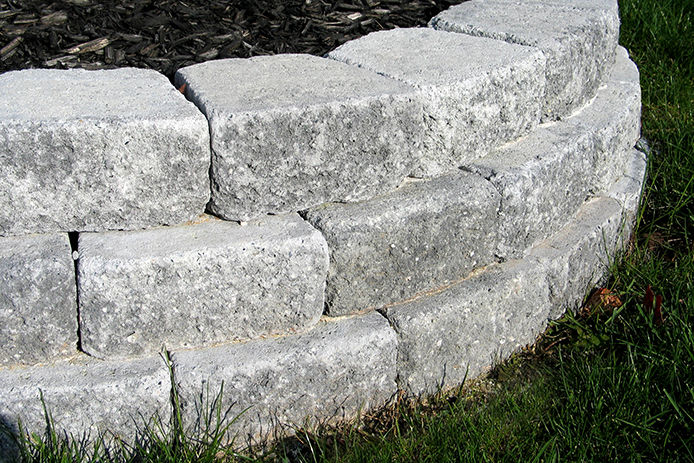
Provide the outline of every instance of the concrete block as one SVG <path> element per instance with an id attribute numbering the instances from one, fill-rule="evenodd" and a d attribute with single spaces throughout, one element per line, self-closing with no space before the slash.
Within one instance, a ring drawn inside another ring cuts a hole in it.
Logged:
<path id="1" fill-rule="evenodd" d="M 646 178 L 647 159 L 645 154 L 634 148 L 631 152 L 629 166 L 626 174 L 613 184 L 609 191 L 604 194 L 604 196 L 616 200 L 622 209 L 622 227 L 621 234 L 625 240 L 630 238 L 633 231 L 634 225 L 638 214 L 640 202 Z"/>
<path id="2" fill-rule="evenodd" d="M 325 321 L 306 334 L 235 344 L 209 349 L 175 352 L 173 357 L 176 379 L 183 407 L 184 420 L 190 427 L 199 419 L 200 411 L 205 409 L 205 397 L 215 398 L 223 385 L 221 410 L 229 409 L 231 418 L 241 414 L 230 430 L 237 435 L 236 443 L 252 442 L 267 437 L 277 425 L 303 425 L 306 418 L 315 424 L 317 420 L 324 422 L 353 417 L 360 411 L 381 405 L 396 392 L 396 336 L 385 319 L 375 311 L 360 317 Z"/>
<path id="3" fill-rule="evenodd" d="M 68 362 L 47 366 L 0 370 L 0 422 L 17 434 L 19 418 L 25 430 L 42 435 L 45 430 L 44 410 L 40 399 L 42 393 L 45 404 L 53 419 L 57 431 L 72 434 L 78 438 L 85 434 L 94 435 L 107 432 L 121 437 L 127 442 L 132 442 L 138 428 L 153 417 L 158 417 L 167 430 L 171 416 L 170 396 L 171 392 L 170 376 L 165 363 L 159 356 L 144 359 L 121 362 L 99 362 L 84 356 Z M 15 450 L 9 440 L 0 438 L 0 461 L 11 461 Z M 3 460 L 2 455 L 7 456 L 7 460 Z"/>
<path id="4" fill-rule="evenodd" d="M 326 294 L 327 310 L 330 315 L 343 315 L 404 300 L 418 293 L 447 284 L 468 274 L 471 269 L 493 262 L 498 238 L 498 215 L 500 198 L 495 188 L 481 177 L 464 172 L 458 172 L 427 181 L 409 182 L 396 191 L 362 203 L 322 205 L 307 212 L 306 219 L 324 234 L 330 250 L 330 264 Z"/>
<path id="5" fill-rule="evenodd" d="M 330 201 L 358 201 L 395 188 L 411 170 L 416 161 L 424 129 L 421 102 L 414 88 L 373 73 L 330 60 L 307 55 L 285 55 L 212 61 L 180 69 L 176 76 L 177 85 L 186 83 L 186 96 L 196 103 L 209 119 L 212 145 L 212 197 L 209 207 L 213 213 L 230 220 L 246 220 L 266 214 L 298 211 Z"/>
<path id="6" fill-rule="evenodd" d="M 451 387 L 477 375 L 486 367 L 507 356 L 517 348 L 532 342 L 545 326 L 550 309 L 547 282 L 544 269 L 527 261 L 510 261 L 503 264 L 495 264 L 477 272 L 469 278 L 438 293 L 386 309 L 387 316 L 398 335 L 398 354 L 397 358 L 399 387 L 415 394 L 436 392 L 439 387 Z"/>
<path id="7" fill-rule="evenodd" d="M 177 91 L 164 76 L 150 70 L 125 68 L 113 70 L 22 70 L 0 75 L 0 176 L 4 179 L 0 194 L 0 235 L 63 231 L 99 231 L 109 229 L 134 229 L 188 221 L 202 213 L 209 198 L 209 131 L 204 116 Z"/>
<path id="8" fill-rule="evenodd" d="M 630 58 L 629 52 L 624 47 L 618 46 L 616 52 L 615 64 L 609 77 L 608 81 L 636 84 L 640 84 L 640 73 L 635 63 Z"/>
<path id="9" fill-rule="evenodd" d="M 533 243 L 543 240 L 561 227 L 578 209 L 588 196 L 594 163 L 594 138 L 588 133 L 576 133 L 563 124 L 545 125 L 517 142 L 507 145 L 465 168 L 488 179 L 499 192 L 501 199 L 499 218 L 499 239 L 496 254 L 503 259 L 519 258 Z"/>
<path id="10" fill-rule="evenodd" d="M 429 25 L 437 29 L 496 39 L 541 49 L 546 57 L 546 90 L 543 107 L 543 120 L 560 119 L 574 111 L 595 95 L 597 89 L 607 76 L 614 61 L 619 31 L 619 17 L 614 2 L 592 1 L 569 1 L 562 3 L 557 1 L 493 0 L 473 0 L 452 7 L 433 18 Z"/>
<path id="11" fill-rule="evenodd" d="M 0 238 L 0 366 L 46 362 L 58 357 L 70 355 L 77 352 L 77 312 L 75 274 L 69 241 L 67 234 L 52 234 Z"/>
<path id="12" fill-rule="evenodd" d="M 78 272 L 80 307 L 81 344 L 84 351 L 98 357 L 118 357 L 158 352 L 164 344 L 169 349 L 200 346 L 276 333 L 305 329 L 317 322 L 323 310 L 325 280 L 328 264 L 327 244 L 321 234 L 293 213 L 280 217 L 268 217 L 245 226 L 213 219 L 198 224 L 131 232 L 110 232 L 98 234 L 80 234 Z"/>
<path id="13" fill-rule="evenodd" d="M 640 137 L 641 125 L 641 95 L 638 72 L 633 63 L 620 51 L 610 78 L 599 90 L 594 100 L 566 120 L 568 129 L 580 133 L 590 133 L 595 141 L 593 157 L 595 157 L 591 183 L 593 193 L 598 194 L 607 191 L 616 180 L 626 173 L 629 166 L 631 151 Z"/>
<path id="14" fill-rule="evenodd" d="M 416 176 L 434 176 L 456 168 L 465 162 L 483 156 L 491 149 L 530 132 L 540 120 L 545 83 L 545 58 L 539 50 L 485 38 L 475 37 L 423 28 L 414 28 L 375 32 L 359 39 L 348 42 L 330 53 L 329 57 L 379 73 L 417 87 L 423 92 L 426 129 L 424 140 L 421 165 L 412 173 Z"/>
<path id="15" fill-rule="evenodd" d="M 550 318 L 558 318 L 568 309 L 572 310 L 580 305 L 591 288 L 600 282 L 605 276 L 609 266 L 613 261 L 615 254 L 624 244 L 628 237 L 624 235 L 624 224 L 622 220 L 622 207 L 614 200 L 607 198 L 595 198 L 582 206 L 576 217 L 561 230 L 550 238 L 534 247 L 529 254 L 529 259 L 537 260 L 539 266 L 547 270 L 552 306 L 552 310 L 549 314 Z"/>

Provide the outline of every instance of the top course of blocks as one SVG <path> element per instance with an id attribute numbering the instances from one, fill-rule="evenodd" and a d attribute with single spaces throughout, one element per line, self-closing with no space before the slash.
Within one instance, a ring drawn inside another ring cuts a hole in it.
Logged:
<path id="1" fill-rule="evenodd" d="M 111 229 L 135 229 L 184 222 L 195 218 L 202 213 L 209 197 L 209 142 L 208 125 L 203 115 L 175 89 L 165 77 L 155 71 L 125 68 L 113 70 L 28 70 L 8 72 L 0 76 L 0 171 L 5 186 L 0 191 L 0 235 L 11 235 L 65 231 L 101 231 Z"/>
<path id="2" fill-rule="evenodd" d="M 547 80 L 543 106 L 543 120 L 557 120 L 573 112 L 593 96 L 614 62 L 620 23 L 617 2 L 613 0 L 472 0 L 452 7 L 433 18 L 429 25 L 436 29 L 501 40 L 511 43 L 540 48 L 547 58 L 546 75 Z"/>
<path id="3" fill-rule="evenodd" d="M 186 96 L 196 104 L 209 120 L 212 152 L 210 211 L 227 220 L 248 220 L 265 214 L 298 211 L 330 201 L 359 201 L 396 188 L 410 172 L 416 163 L 424 129 L 421 100 L 413 87 L 349 65 L 309 55 L 286 54 L 281 55 L 211 61 L 180 69 L 176 76 L 176 86 L 186 84 Z"/>

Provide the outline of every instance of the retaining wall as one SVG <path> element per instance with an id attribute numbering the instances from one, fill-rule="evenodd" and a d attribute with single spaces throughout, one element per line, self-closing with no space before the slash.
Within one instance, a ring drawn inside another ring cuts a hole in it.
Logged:
<path id="1" fill-rule="evenodd" d="M 175 86 L 185 85 L 185 96 L 155 71 L 133 69 L 102 71 L 25 70 L 0 74 L 0 169 L 4 180 L 0 189 L 0 421 L 16 430 L 17 418 L 32 431 L 42 430 L 40 391 L 59 428 L 75 433 L 109 430 L 127 438 L 134 433 L 133 423 L 154 414 L 170 420 L 172 385 L 180 394 L 185 424 L 193 426 L 206 399 L 224 384 L 223 404 L 234 414 L 251 407 L 233 426 L 243 441 L 266 437 L 281 425 L 344 418 L 381 404 L 399 389 L 418 394 L 457 384 L 533 340 L 549 320 L 576 306 L 629 237 L 644 179 L 646 156 L 635 148 L 640 132 L 639 72 L 618 43 L 619 18 L 615 0 L 471 0 L 439 14 L 428 27 L 377 32 L 345 44 L 325 57 L 290 55 L 211 61 L 179 70 Z M 8 461 L 13 447 L 7 439 L 0 445 Z M 160 353 L 171 355 L 171 373 Z"/>

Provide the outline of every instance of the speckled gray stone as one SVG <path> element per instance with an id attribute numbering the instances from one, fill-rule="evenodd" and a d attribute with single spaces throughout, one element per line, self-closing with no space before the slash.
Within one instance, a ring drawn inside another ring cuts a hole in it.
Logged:
<path id="1" fill-rule="evenodd" d="M 329 57 L 379 73 L 419 88 L 425 96 L 424 109 L 426 126 L 421 163 L 412 174 L 416 176 L 432 176 L 454 169 L 465 162 L 485 155 L 490 149 L 527 133 L 539 123 L 545 84 L 545 57 L 539 50 L 494 40 L 422 28 L 413 28 L 376 32 L 349 42 L 329 53 Z"/>
<path id="2" fill-rule="evenodd" d="M 461 282 L 434 294 L 400 305 L 389 307 L 385 313 L 398 335 L 398 387 L 415 394 L 436 392 L 439 387 L 451 387 L 477 375 L 496 361 L 507 356 L 517 348 L 533 341 L 545 325 L 550 309 L 549 293 L 544 269 L 533 262 L 523 261 L 510 261 L 500 265 L 492 265 Z"/>
<path id="3" fill-rule="evenodd" d="M 7 425 L 13 432 L 17 432 L 17 420 L 21 419 L 22 425 L 26 430 L 43 435 L 46 426 L 40 392 L 51 415 L 57 431 L 71 433 L 78 438 L 87 433 L 109 432 L 122 437 L 127 442 L 131 442 L 138 426 L 154 417 L 159 417 L 164 429 L 168 429 L 171 413 L 170 401 L 171 385 L 168 369 L 164 361 L 158 356 L 142 360 L 103 363 L 83 356 L 68 362 L 47 366 L 0 370 L 0 423 Z M 13 450 L 9 440 L 0 437 L 0 462 L 12 462 Z"/>
<path id="4" fill-rule="evenodd" d="M 590 181 L 593 193 L 598 194 L 606 192 L 616 180 L 624 175 L 629 166 L 631 151 L 640 137 L 641 125 L 641 95 L 638 70 L 625 53 L 619 52 L 609 80 L 599 90 L 594 100 L 572 116 L 566 119 L 567 129 L 578 133 L 590 133 L 595 141 L 593 149 L 594 166 L 591 170 L 592 177 Z"/>
<path id="5" fill-rule="evenodd" d="M 630 154 L 640 134 L 640 90 L 637 82 L 621 80 L 639 76 L 633 71 L 633 64 L 621 52 L 611 78 L 599 90 L 592 101 L 561 122 L 543 124 L 526 137 L 506 145 L 464 168 L 489 180 L 501 194 L 499 247 L 497 253 L 501 258 L 517 258 L 534 243 L 541 241 L 560 228 L 588 197 L 601 194 L 623 176 L 628 168 Z"/>
<path id="6" fill-rule="evenodd" d="M 74 266 L 67 234 L 50 234 L 0 238 L 0 366 L 18 364 L 34 364 L 77 353 L 77 310 Z"/>
<path id="7" fill-rule="evenodd" d="M 543 106 L 544 120 L 562 118 L 582 105 L 595 94 L 599 85 L 606 77 L 613 63 L 619 34 L 619 17 L 615 2 L 589 0 L 576 2 L 508 0 L 472 0 L 452 7 L 433 18 L 429 24 L 437 29 L 497 39 L 512 43 L 540 48 L 546 56 L 546 92 Z"/>
<path id="8" fill-rule="evenodd" d="M 24 70 L 0 74 L 0 177 L 4 178 L 0 192 L 0 236 L 39 232 L 132 229 L 183 222 L 201 214 L 209 197 L 209 130 L 204 116 L 175 89 L 162 74 L 149 70 L 124 68 L 115 70 Z"/>
<path id="9" fill-rule="evenodd" d="M 519 141 L 505 146 L 486 157 L 465 168 L 490 180 L 501 196 L 498 245 L 496 253 L 502 259 L 519 258 L 533 243 L 543 240 L 561 227 L 577 210 L 589 195 L 594 159 L 594 140 L 590 133 L 567 130 L 566 124 L 543 126 Z"/>
<path id="10" fill-rule="evenodd" d="M 586 203 L 571 222 L 550 238 L 534 247 L 529 254 L 529 259 L 537 259 L 538 265 L 546 269 L 552 302 L 552 310 L 549 314 L 550 318 L 557 318 L 568 309 L 575 310 L 588 294 L 589 290 L 602 280 L 612 262 L 616 251 L 623 243 L 622 209 L 616 201 L 608 198 L 596 198 Z"/>
<path id="11" fill-rule="evenodd" d="M 264 214 L 297 211 L 329 201 L 358 201 L 395 188 L 412 169 L 417 160 L 424 128 L 421 99 L 414 88 L 393 80 L 331 60 L 307 55 L 282 55 L 212 61 L 180 69 L 176 75 L 177 84 L 187 83 L 186 94 L 209 117 L 212 148 L 212 197 L 209 207 L 213 213 L 230 220 L 247 220 Z"/>
<path id="12" fill-rule="evenodd" d="M 78 272 L 80 307 L 81 346 L 86 352 L 99 357 L 120 357 L 158 352 L 164 344 L 167 348 L 192 347 L 308 328 L 317 322 L 323 310 L 325 280 L 328 264 L 327 246 L 321 234 L 294 214 L 268 218 L 244 225 L 212 219 L 198 224 L 133 232 L 109 232 L 97 234 L 80 234 Z"/>
<path id="13" fill-rule="evenodd" d="M 173 357 L 176 379 L 183 407 L 184 422 L 190 427 L 198 420 L 200 408 L 205 408 L 205 397 L 215 398 L 223 384 L 222 411 L 229 409 L 231 418 L 241 414 L 231 428 L 232 434 L 237 434 L 236 444 L 256 441 L 272 434 L 277 426 L 303 425 L 306 419 L 313 423 L 353 417 L 360 411 L 381 405 L 395 393 L 396 336 L 385 319 L 379 313 L 374 312 L 359 317 L 322 322 L 309 333 L 274 339 L 260 340 L 214 348 L 191 351 L 175 352 Z"/>
<path id="14" fill-rule="evenodd" d="M 325 235 L 330 251 L 330 264 L 326 294 L 326 305 L 329 315 L 341 315 L 404 300 L 420 292 L 441 286 L 465 276 L 471 269 L 493 262 L 498 236 L 499 195 L 490 183 L 478 176 L 463 172 L 458 172 L 427 181 L 410 182 L 392 193 L 359 204 L 328 204 L 308 211 L 306 218 Z"/>
<path id="15" fill-rule="evenodd" d="M 620 204 L 626 213 L 624 219 L 627 223 L 634 219 L 641 196 L 646 175 L 647 163 L 647 155 L 637 149 L 632 149 L 630 153 L 627 170 L 623 176 L 618 179 L 604 195 L 614 199 Z"/>

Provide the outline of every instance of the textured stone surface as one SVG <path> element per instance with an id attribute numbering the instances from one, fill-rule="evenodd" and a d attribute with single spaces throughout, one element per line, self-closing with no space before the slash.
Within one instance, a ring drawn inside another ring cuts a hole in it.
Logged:
<path id="1" fill-rule="evenodd" d="M 517 258 L 534 243 L 545 238 L 558 229 L 574 214 L 589 194 L 594 159 L 593 152 L 594 140 L 590 133 L 577 133 L 567 129 L 565 124 L 543 126 L 518 142 L 507 145 L 467 167 L 470 171 L 481 175 L 490 181 L 499 192 L 501 199 L 499 218 L 499 237 L 497 255 L 502 258 Z"/>
<path id="2" fill-rule="evenodd" d="M 307 55 L 278 55 L 274 56 L 212 61 L 180 69 L 176 76 L 177 84 L 187 83 L 187 95 L 209 117 L 212 147 L 212 197 L 209 207 L 214 213 L 231 220 L 245 220 L 265 214 L 302 210 L 329 201 L 354 201 L 368 198 L 396 187 L 412 169 L 418 157 L 423 129 L 421 101 L 414 88 L 373 73 L 330 60 Z"/>
<path id="3" fill-rule="evenodd" d="M 165 77 L 154 71 L 126 68 L 115 70 L 90 71 L 78 70 L 27 70 L 5 73 L 0 76 L 0 174 L 4 181 L 0 191 L 0 235 L 40 232 L 144 228 L 155 225 L 177 223 L 192 219 L 202 212 L 209 197 L 209 129 L 204 117 L 174 89 Z"/>
<path id="4" fill-rule="evenodd" d="M 594 139 L 593 154 L 594 158 L 591 179 L 592 191 L 599 193 L 607 191 L 616 180 L 624 175 L 629 166 L 631 151 L 640 137 L 641 121 L 641 96 L 638 71 L 625 53 L 619 52 L 611 75 L 607 82 L 599 90 L 594 100 L 571 117 L 566 119 L 567 130 L 577 133 L 590 133 Z"/>
<path id="5" fill-rule="evenodd" d="M 165 363 L 159 356 L 134 361 L 106 363 L 90 360 L 86 356 L 51 366 L 0 370 L 0 423 L 10 427 L 13 432 L 17 432 L 17 420 L 21 419 L 24 428 L 42 435 L 45 429 L 44 411 L 40 398 L 40 391 L 57 429 L 79 437 L 86 433 L 110 432 L 129 440 L 135 436 L 137 426 L 158 415 L 166 429 L 171 415 L 170 399 L 171 387 L 169 373 Z M 8 456 L 6 460 L 0 457 L 0 461 L 12 461 L 12 449 L 8 439 L 0 437 L 0 455 Z"/>
<path id="6" fill-rule="evenodd" d="M 398 335 L 398 386 L 412 393 L 435 392 L 438 387 L 450 387 L 475 376 L 495 361 L 508 355 L 518 347 L 532 342 L 545 325 L 550 309 L 547 282 L 542 268 L 529 261 L 510 261 L 503 264 L 490 266 L 467 279 L 439 292 L 408 303 L 387 308 L 387 316 Z"/>
<path id="7" fill-rule="evenodd" d="M 296 215 L 268 217 L 245 226 L 213 219 L 199 224 L 132 232 L 110 232 L 98 234 L 80 234 L 78 272 L 80 306 L 81 345 L 85 351 L 98 357 L 116 357 L 156 352 L 164 345 L 170 348 L 199 346 L 281 332 L 304 329 L 316 323 L 322 312 L 325 281 L 328 263 L 327 247 L 321 234 Z"/>
<path id="8" fill-rule="evenodd" d="M 459 172 L 428 181 L 411 182 L 392 193 L 359 204 L 328 204 L 308 211 L 306 218 L 325 235 L 330 251 L 330 265 L 326 294 L 327 310 L 330 315 L 341 315 L 404 300 L 419 292 L 441 286 L 466 275 L 471 269 L 493 262 L 496 248 L 498 223 L 499 195 L 490 183 L 478 176 L 463 172 Z"/>
<path id="9" fill-rule="evenodd" d="M 620 204 L 626 213 L 624 219 L 627 223 L 634 218 L 637 211 L 646 175 L 647 161 L 647 155 L 637 149 L 635 149 L 629 151 L 630 156 L 626 173 L 616 181 L 604 195 L 614 199 Z"/>
<path id="10" fill-rule="evenodd" d="M 546 91 L 543 108 L 545 120 L 561 118 L 582 105 L 595 94 L 599 85 L 605 79 L 614 60 L 619 31 L 619 18 L 615 2 L 589 0 L 576 2 L 508 0 L 473 0 L 452 7 L 438 15 L 429 22 L 431 26 L 437 29 L 497 39 L 512 43 L 540 48 L 546 54 Z"/>
<path id="11" fill-rule="evenodd" d="M 622 209 L 616 201 L 606 198 L 597 198 L 586 203 L 570 223 L 549 239 L 533 248 L 528 256 L 533 259 L 537 259 L 538 265 L 546 269 L 552 302 L 551 318 L 557 318 L 567 309 L 575 309 L 594 286 L 604 277 L 618 247 L 622 242 L 623 225 L 622 220 Z"/>
<path id="12" fill-rule="evenodd" d="M 322 421 L 355 416 L 358 411 L 381 405 L 395 393 L 396 336 L 384 318 L 375 312 L 355 318 L 332 320 L 321 323 L 309 333 L 276 339 L 261 340 L 209 349 L 173 353 L 173 360 L 184 412 L 184 421 L 191 425 L 196 421 L 207 394 L 214 398 L 223 384 L 222 410 L 230 408 L 230 416 L 235 416 L 248 408 L 231 427 L 232 433 L 238 433 L 237 442 L 242 444 L 269 435 L 276 425 L 302 425 L 305 418 Z"/>
<path id="13" fill-rule="evenodd" d="M 545 81 L 545 58 L 539 50 L 485 38 L 475 37 L 423 28 L 413 28 L 376 32 L 346 43 L 329 54 L 331 58 L 368 69 L 417 87 L 423 91 L 426 130 L 423 142 L 422 163 L 412 174 L 419 176 L 431 176 L 453 169 L 465 162 L 486 154 L 490 149 L 527 133 L 535 127 L 540 120 Z"/>
<path id="14" fill-rule="evenodd" d="M 76 353 L 77 343 L 77 311 L 74 266 L 67 234 L 51 234 L 0 238 L 0 366 L 16 364 L 33 364 Z"/>
<path id="15" fill-rule="evenodd" d="M 630 154 L 640 134 L 640 90 L 637 81 L 623 81 L 639 76 L 634 73 L 633 64 L 621 52 L 611 79 L 602 86 L 593 100 L 571 116 L 560 122 L 543 124 L 526 137 L 506 145 L 464 168 L 489 180 L 501 194 L 499 256 L 505 258 L 519 257 L 525 249 L 549 236 L 563 225 L 589 196 L 602 193 L 623 176 L 629 167 Z"/>

